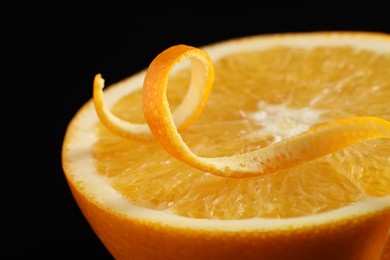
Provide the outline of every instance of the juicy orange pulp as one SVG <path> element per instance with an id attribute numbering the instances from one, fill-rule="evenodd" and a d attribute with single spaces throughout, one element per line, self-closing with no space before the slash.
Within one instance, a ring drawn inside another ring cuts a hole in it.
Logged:
<path id="1" fill-rule="evenodd" d="M 356 116 L 375 116 L 389 120 L 390 76 L 385 69 L 390 67 L 390 57 L 366 51 L 355 52 L 352 48 L 329 47 L 309 49 L 277 47 L 270 50 L 229 55 L 215 62 L 215 80 L 212 93 L 202 114 L 181 136 L 195 154 L 207 157 L 226 156 L 255 150 L 294 135 L 317 125 L 338 119 Z M 235 179 L 221 177 L 195 169 L 173 158 L 156 141 L 146 142 L 126 140 L 113 134 L 99 125 L 99 139 L 93 151 L 99 173 L 108 176 L 112 186 L 132 202 L 147 208 L 171 211 L 179 215 L 198 218 L 237 219 L 257 217 L 284 218 L 311 215 L 336 209 L 375 197 L 390 195 L 390 174 L 389 170 L 390 144 L 389 139 L 380 139 L 350 146 L 343 150 L 287 170 L 268 175 L 253 178 Z M 141 90 L 128 94 L 111 109 L 119 117 L 132 122 L 145 123 L 142 110 L 142 94 Z M 172 110 L 180 103 L 187 89 L 190 71 L 183 70 L 172 75 L 169 81 L 168 97 Z"/>

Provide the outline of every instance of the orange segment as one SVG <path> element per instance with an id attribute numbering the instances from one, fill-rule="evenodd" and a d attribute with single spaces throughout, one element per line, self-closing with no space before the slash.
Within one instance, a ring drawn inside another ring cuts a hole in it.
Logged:
<path id="1" fill-rule="evenodd" d="M 376 138 L 390 138 L 390 122 L 379 118 L 367 117 L 343 119 L 314 128 L 306 132 L 252 152 L 225 157 L 206 158 L 198 156 L 192 152 L 183 140 L 176 127 L 174 118 L 170 111 L 168 100 L 166 95 L 168 78 L 172 68 L 179 57 L 184 59 L 190 55 L 185 55 L 188 50 L 183 48 L 171 47 L 168 51 L 161 54 L 152 61 L 145 78 L 144 85 L 144 113 L 151 130 L 156 138 L 167 151 L 178 159 L 201 170 L 222 176 L 231 177 L 253 177 L 289 168 L 304 162 L 312 160 L 344 148 L 353 144 Z M 193 71 L 202 71 L 198 66 L 209 65 L 208 61 L 193 64 Z M 194 90 L 194 102 L 203 102 L 207 99 L 199 99 Z M 204 81 L 199 84 L 190 84 L 200 89 Z M 188 91 L 186 98 L 191 98 Z M 212 78 L 206 82 L 212 83 Z"/>
<path id="2" fill-rule="evenodd" d="M 158 80 L 162 83 L 166 85 L 168 81 L 169 74 L 176 64 L 181 62 L 186 59 L 190 59 L 192 67 L 192 75 L 189 87 L 187 93 L 181 102 L 172 113 L 169 111 L 168 104 L 164 105 L 168 108 L 167 113 L 169 113 L 175 123 L 181 131 L 187 128 L 200 114 L 205 105 L 211 90 L 214 77 L 214 72 L 213 65 L 210 58 L 204 51 L 190 46 L 182 45 L 178 45 L 167 49 L 159 55 L 154 62 L 160 65 L 150 69 L 148 80 L 154 81 Z M 127 138 L 141 140 L 151 140 L 153 137 L 147 124 L 132 123 L 122 119 L 113 114 L 105 105 L 103 92 L 104 84 L 104 80 L 99 73 L 94 78 L 93 93 L 93 98 L 97 114 L 99 118 L 108 129 L 121 136 Z M 156 112 L 150 104 L 150 100 L 145 99 L 144 103 L 149 109 L 150 114 Z M 155 68 L 159 71 L 152 71 Z M 158 79 L 153 78 L 158 77 Z"/>

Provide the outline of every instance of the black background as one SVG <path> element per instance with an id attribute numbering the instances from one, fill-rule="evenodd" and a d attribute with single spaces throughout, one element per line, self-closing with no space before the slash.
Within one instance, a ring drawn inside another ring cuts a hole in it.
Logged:
<path id="1" fill-rule="evenodd" d="M 30 12 L 27 6 L 24 13 L 16 12 L 13 18 L 4 23 L 3 42 L 2 116 L 3 148 L 5 148 L 3 178 L 3 238 L 7 241 L 4 252 L 13 255 L 13 260 L 25 255 L 42 259 L 110 259 L 110 256 L 91 230 L 74 201 L 65 181 L 61 165 L 61 147 L 67 124 L 75 113 L 91 96 L 92 79 L 96 73 L 102 73 L 108 85 L 146 68 L 154 57 L 167 47 L 181 43 L 200 47 L 207 44 L 248 35 L 290 32 L 329 31 L 373 31 L 390 33 L 390 17 L 385 13 L 386 8 L 379 6 L 355 8 L 321 5 L 313 6 L 305 4 L 274 5 L 270 4 L 248 10 L 225 11 L 217 10 L 196 11 L 190 8 L 178 10 L 143 11 L 129 7 L 118 7 L 112 14 L 103 4 L 81 10 L 78 6 L 69 8 L 45 6 L 47 11 Z"/>

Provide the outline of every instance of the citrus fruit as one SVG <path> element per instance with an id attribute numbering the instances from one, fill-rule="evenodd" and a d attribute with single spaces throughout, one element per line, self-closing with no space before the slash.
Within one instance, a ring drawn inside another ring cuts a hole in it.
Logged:
<path id="1" fill-rule="evenodd" d="M 229 40 L 198 48 L 184 45 L 173 46 L 156 57 L 148 68 L 102 90 L 105 82 L 100 74 L 95 77 L 93 98 L 80 109 L 68 126 L 63 145 L 62 157 L 64 172 L 74 197 L 92 228 L 113 256 L 118 259 L 390 259 L 388 239 L 390 228 L 390 143 L 389 139 L 390 99 L 390 36 L 378 33 L 358 32 L 313 32 L 307 33 L 261 35 Z"/>

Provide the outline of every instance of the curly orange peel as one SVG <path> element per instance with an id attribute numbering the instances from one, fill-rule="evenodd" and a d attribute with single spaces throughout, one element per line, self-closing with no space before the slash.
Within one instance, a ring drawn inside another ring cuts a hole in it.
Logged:
<path id="1" fill-rule="evenodd" d="M 211 90 L 214 78 L 214 70 L 212 62 L 210 58 L 204 51 L 190 46 L 183 45 L 179 45 L 174 47 L 167 49 L 156 58 L 154 64 L 159 63 L 159 65 L 149 69 L 148 76 L 148 81 L 154 81 L 153 77 L 162 77 L 158 80 L 166 85 L 168 82 L 168 76 L 175 65 L 189 58 L 192 66 L 190 85 L 186 94 L 181 103 L 173 112 L 172 116 L 176 126 L 178 127 L 179 131 L 184 131 L 201 113 L 205 105 Z M 103 91 L 104 85 L 104 80 L 100 74 L 97 74 L 94 79 L 93 90 L 93 98 L 96 112 L 101 122 L 109 129 L 116 134 L 126 138 L 141 140 L 152 140 L 153 136 L 148 125 L 129 122 L 118 117 L 109 110 L 104 101 L 104 95 Z M 149 100 L 144 98 L 144 106 L 148 106 Z M 156 67 L 159 70 L 151 73 Z M 170 57 L 169 61 L 165 58 Z"/>
<path id="2" fill-rule="evenodd" d="M 158 55 L 151 63 L 146 74 L 143 87 L 144 95 L 144 112 L 147 124 L 143 125 L 132 124 L 117 118 L 104 106 L 101 79 L 99 75 L 95 78 L 94 95 L 96 109 L 100 119 L 108 127 L 121 136 L 143 140 L 150 139 L 154 136 L 167 151 L 176 158 L 191 166 L 216 175 L 235 178 L 254 177 L 290 168 L 302 163 L 324 156 L 354 144 L 376 138 L 390 138 L 390 121 L 375 117 L 356 117 L 339 120 L 315 127 L 300 134 L 251 152 L 221 157 L 201 157 L 193 153 L 183 140 L 179 132 L 185 130 L 202 112 L 210 93 L 214 78 L 213 63 L 207 53 L 200 49 L 184 45 L 177 45 L 169 48 Z M 192 71 L 190 85 L 187 93 L 182 102 L 172 114 L 166 93 L 167 89 L 168 78 L 174 66 L 185 59 L 190 59 Z"/>

